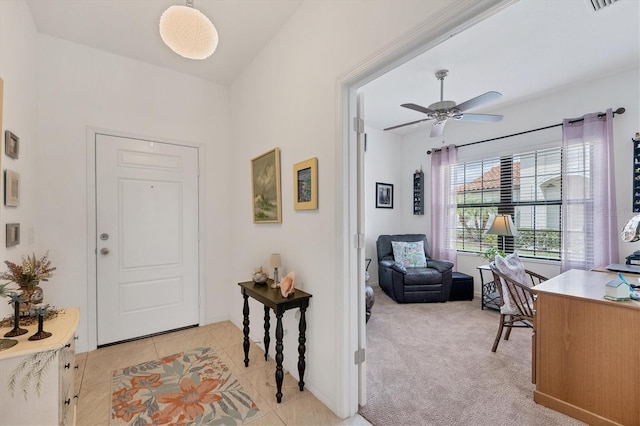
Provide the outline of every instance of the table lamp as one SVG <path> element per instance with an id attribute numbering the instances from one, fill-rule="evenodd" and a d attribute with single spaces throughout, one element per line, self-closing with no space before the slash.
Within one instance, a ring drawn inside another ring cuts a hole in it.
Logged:
<path id="1" fill-rule="evenodd" d="M 270 260 L 270 264 L 274 269 L 274 276 L 273 283 L 270 288 L 279 288 L 278 275 L 278 268 L 282 268 L 282 263 L 280 254 L 276 253 L 272 254 L 271 255 Z"/>
<path id="2" fill-rule="evenodd" d="M 505 250 L 505 236 L 517 236 L 518 232 L 512 220 L 512 215 L 498 214 L 491 218 L 490 218 L 488 222 L 490 224 L 485 232 L 487 234 L 491 234 L 498 235 L 502 237 L 502 249 Z"/>

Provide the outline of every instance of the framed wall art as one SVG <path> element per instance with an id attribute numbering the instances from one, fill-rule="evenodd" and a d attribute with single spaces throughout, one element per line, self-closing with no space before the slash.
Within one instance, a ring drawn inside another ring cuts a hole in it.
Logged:
<path id="1" fill-rule="evenodd" d="M 6 247 L 14 246 L 20 244 L 20 223 L 6 223 Z"/>
<path id="2" fill-rule="evenodd" d="M 253 223 L 281 223 L 281 198 L 280 175 L 280 151 L 277 147 L 251 160 L 251 171 L 253 218 Z"/>
<path id="3" fill-rule="evenodd" d="M 19 206 L 20 200 L 20 175 L 13 171 L 7 169 L 5 172 L 5 206 L 15 207 Z"/>
<path id="4" fill-rule="evenodd" d="M 7 129 L 5 132 L 5 154 L 9 157 L 14 159 L 18 159 L 19 155 L 19 137 Z"/>
<path id="5" fill-rule="evenodd" d="M 318 183 L 317 158 L 314 157 L 305 161 L 294 164 L 293 169 L 294 197 L 294 210 L 313 210 L 318 208 Z"/>
<path id="6" fill-rule="evenodd" d="M 388 208 L 393 209 L 393 204 L 394 188 L 393 184 L 383 183 L 376 182 L 376 208 Z"/>

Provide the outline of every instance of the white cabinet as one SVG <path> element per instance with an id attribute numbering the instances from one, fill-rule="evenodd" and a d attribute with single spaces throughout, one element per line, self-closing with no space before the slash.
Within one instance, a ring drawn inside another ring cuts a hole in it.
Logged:
<path id="1" fill-rule="evenodd" d="M 0 425 L 73 425 L 75 417 L 75 406 L 77 399 L 74 393 L 75 353 L 75 335 L 79 320 L 79 308 L 67 308 L 59 312 L 57 317 L 44 322 L 44 330 L 52 333 L 51 337 L 37 341 L 29 341 L 28 337 L 37 332 L 37 324 L 25 327 L 29 332 L 15 338 L 19 344 L 0 352 Z M 0 336 L 4 335 L 11 328 L 1 328 Z M 13 395 L 10 389 L 12 379 L 15 385 Z"/>

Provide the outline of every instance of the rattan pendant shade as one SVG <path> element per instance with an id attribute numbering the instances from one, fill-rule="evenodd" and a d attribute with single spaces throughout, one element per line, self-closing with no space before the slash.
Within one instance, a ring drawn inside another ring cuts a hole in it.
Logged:
<path id="1" fill-rule="evenodd" d="M 162 14 L 159 24 L 159 29 L 161 37 L 165 44 L 172 50 L 179 55 L 186 58 L 202 60 L 212 55 L 218 44 L 218 34 L 216 29 L 210 20 L 201 12 L 193 7 L 193 0 L 188 0 L 186 6 L 181 6 L 175 5 L 170 7 Z"/>

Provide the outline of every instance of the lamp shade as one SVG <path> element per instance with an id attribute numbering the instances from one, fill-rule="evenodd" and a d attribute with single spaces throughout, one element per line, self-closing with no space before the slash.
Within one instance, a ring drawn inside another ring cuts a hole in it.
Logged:
<path id="1" fill-rule="evenodd" d="M 490 225 L 485 233 L 489 234 L 493 234 L 503 236 L 515 236 L 519 234 L 514 224 L 510 215 L 499 214 L 494 217 L 492 222 L 489 221 Z"/>
<path id="2" fill-rule="evenodd" d="M 280 254 L 274 253 L 275 254 L 271 254 L 270 261 L 270 265 L 275 268 L 279 268 L 282 267 L 281 257 Z"/>
<path id="3" fill-rule="evenodd" d="M 187 0 L 187 6 L 175 5 L 168 8 L 162 15 L 160 19 L 159 26 L 160 35 L 165 44 L 176 53 L 181 56 L 190 59 L 204 59 L 210 56 L 216 50 L 218 43 L 218 34 L 216 29 L 210 20 L 200 11 L 192 7 L 192 0 Z"/>

